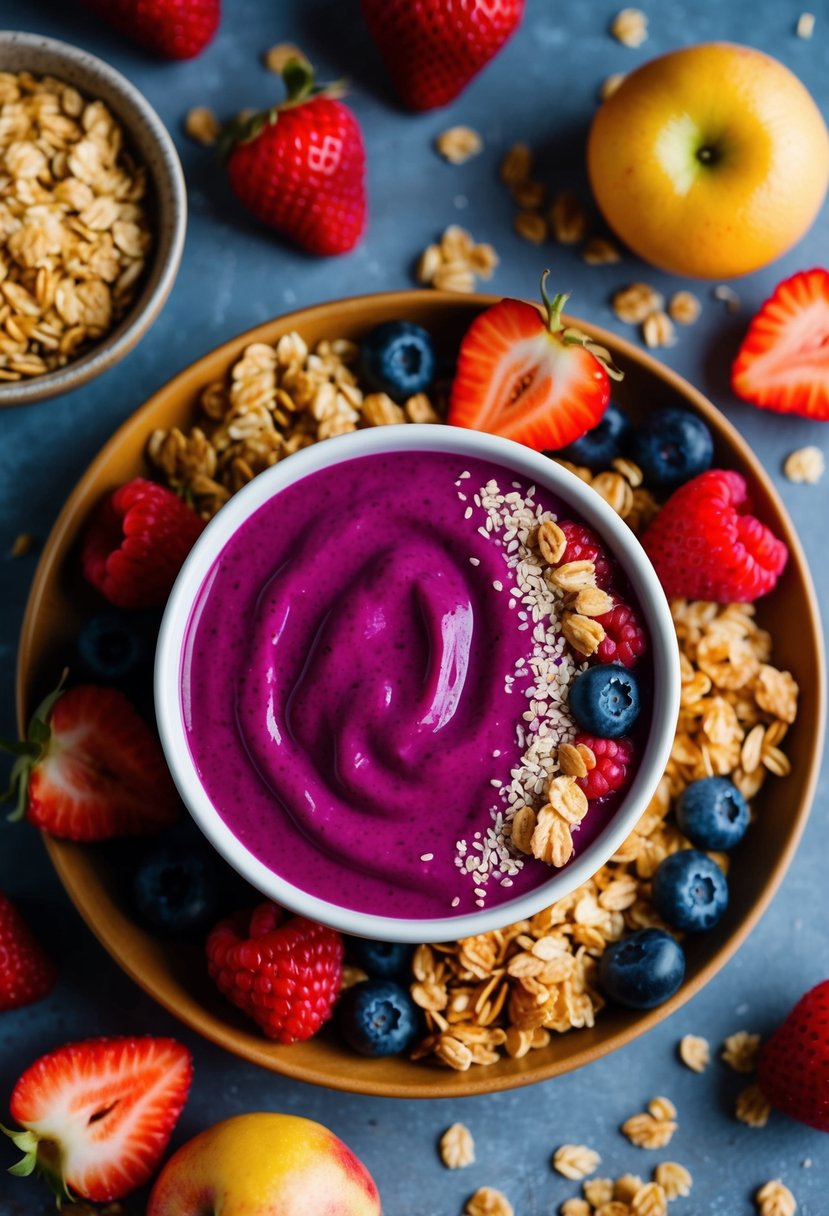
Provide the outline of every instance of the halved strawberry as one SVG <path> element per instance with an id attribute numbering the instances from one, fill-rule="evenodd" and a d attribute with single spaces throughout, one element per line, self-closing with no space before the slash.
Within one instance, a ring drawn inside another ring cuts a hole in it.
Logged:
<path id="1" fill-rule="evenodd" d="M 186 1101 L 192 1078 L 192 1061 L 189 1051 L 173 1039 L 146 1036 L 94 1039 L 65 1045 L 40 1058 L 22 1074 L 13 1091 L 10 1103 L 11 1115 L 24 1131 L 4 1131 L 25 1155 L 9 1172 L 21 1177 L 39 1171 L 60 1198 L 106 1202 L 119 1199 L 146 1182 L 155 1172 Z"/>
<path id="2" fill-rule="evenodd" d="M 10 786 L 2 800 L 17 796 L 17 808 L 9 819 L 27 817 L 30 822 L 53 835 L 77 841 L 97 841 L 125 835 L 141 835 L 159 831 L 177 818 L 180 804 L 158 741 L 125 695 L 115 688 L 84 685 L 64 691 L 61 687 L 44 700 L 31 719 L 27 740 L 19 743 L 0 742 L 0 747 L 19 756 L 12 769 Z"/>
<path id="3" fill-rule="evenodd" d="M 829 420 L 829 270 L 817 268 L 800 272 L 781 282 L 753 319 L 732 367 L 732 388 L 737 395 L 760 407 L 786 413 L 794 413 L 820 420 Z"/>
<path id="4" fill-rule="evenodd" d="M 609 376 L 622 377 L 610 362 L 608 352 L 592 343 L 587 336 L 562 324 L 561 311 L 569 295 L 547 296 L 546 271 L 542 277 L 541 292 L 547 315 L 530 303 L 506 298 L 477 316 L 462 340 L 450 401 L 448 423 L 502 435 L 539 451 L 559 449 L 576 440 L 600 421 L 609 401 Z"/>

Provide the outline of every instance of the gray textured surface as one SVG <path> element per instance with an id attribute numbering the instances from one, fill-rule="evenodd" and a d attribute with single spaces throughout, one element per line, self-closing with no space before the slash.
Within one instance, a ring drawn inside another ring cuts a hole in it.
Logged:
<path id="1" fill-rule="evenodd" d="M 196 62 L 180 65 L 154 63 L 62 6 L 1 0 L 0 25 L 61 36 L 108 58 L 147 94 L 177 139 L 190 189 L 192 215 L 182 271 L 161 319 L 133 354 L 99 381 L 62 400 L 0 415 L 0 554 L 22 530 L 44 539 L 66 495 L 101 444 L 121 421 L 169 376 L 222 340 L 274 314 L 323 299 L 408 285 L 414 256 L 454 219 L 497 247 L 502 259 L 493 290 L 532 294 L 542 259 L 551 260 L 558 280 L 575 288 L 572 312 L 625 333 L 607 306 L 610 291 L 638 277 L 671 290 L 681 285 L 627 258 L 617 267 L 585 268 L 575 251 L 553 246 L 542 254 L 510 233 L 511 205 L 494 172 L 503 149 L 518 138 L 538 147 L 545 181 L 586 191 L 582 163 L 583 139 L 601 80 L 675 46 L 713 38 L 746 41 L 777 55 L 800 75 L 826 111 L 829 106 L 829 4 L 818 0 L 815 36 L 809 43 L 794 38 L 800 1 L 722 4 L 719 0 L 650 4 L 651 38 L 637 51 L 621 47 L 605 31 L 617 7 L 606 2 L 575 5 L 529 0 L 525 27 L 490 69 L 445 113 L 403 116 L 386 93 L 374 51 L 362 34 L 355 0 L 338 4 L 308 0 L 225 0 L 225 25 L 212 47 Z M 470 1191 L 485 1183 L 503 1188 L 520 1216 L 542 1216 L 578 1188 L 549 1171 L 550 1151 L 562 1141 L 589 1143 L 602 1153 L 601 1174 L 648 1170 L 657 1159 L 682 1160 L 694 1175 L 694 1192 L 671 1211 L 722 1216 L 749 1214 L 753 1189 L 772 1176 L 786 1179 L 806 1216 L 829 1213 L 829 1139 L 776 1115 L 763 1132 L 743 1128 L 729 1114 L 743 1080 L 716 1063 L 701 1077 L 678 1066 L 673 1049 L 683 1032 L 703 1033 L 715 1044 L 737 1028 L 767 1031 L 801 992 L 829 974 L 824 871 L 829 853 L 825 774 L 806 836 L 782 889 L 750 940 L 707 989 L 646 1038 L 574 1075 L 509 1094 L 454 1102 L 412 1103 L 365 1099 L 308 1088 L 241 1063 L 191 1036 L 139 992 L 101 950 L 68 904 L 33 832 L 11 830 L 0 837 L 0 886 L 17 898 L 63 964 L 61 984 L 48 1001 L 0 1020 L 0 1119 L 19 1068 L 60 1041 L 102 1033 L 178 1033 L 196 1052 L 196 1082 L 175 1141 L 228 1114 L 260 1108 L 289 1110 L 320 1119 L 345 1137 L 376 1174 L 388 1216 L 456 1216 Z M 275 83 L 258 62 L 264 48 L 287 39 L 303 44 L 328 79 L 345 73 L 353 79 L 351 102 L 363 125 L 369 154 L 371 225 L 361 249 L 344 259 L 315 262 L 284 247 L 237 210 L 210 155 L 181 137 L 181 118 L 193 104 L 209 104 L 222 114 L 271 102 Z M 746 319 L 784 275 L 827 259 L 829 215 L 826 210 L 805 240 L 771 268 L 739 282 L 743 313 L 730 318 L 703 285 L 704 315 L 663 358 L 710 395 L 740 427 L 777 481 L 813 563 L 821 601 L 829 595 L 825 545 L 827 488 L 793 487 L 778 474 L 785 453 L 808 442 L 829 447 L 824 426 L 755 412 L 735 402 L 727 387 L 726 370 Z M 35 556 L 15 562 L 0 557 L 0 734 L 13 731 L 13 657 Z M 621 1120 L 661 1091 L 679 1106 L 680 1129 L 668 1151 L 649 1155 L 631 1147 L 616 1131 Z M 446 167 L 429 148 L 435 133 L 463 121 L 485 134 L 486 153 L 462 167 Z M 476 1134 L 479 1164 L 459 1173 L 442 1170 L 434 1149 L 437 1134 L 457 1118 Z M 0 1213 L 34 1215 L 51 1209 L 22 1183 L 0 1174 Z"/>

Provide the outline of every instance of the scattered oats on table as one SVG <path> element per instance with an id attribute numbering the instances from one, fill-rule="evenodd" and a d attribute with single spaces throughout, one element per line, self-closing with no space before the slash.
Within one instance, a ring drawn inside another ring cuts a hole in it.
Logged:
<path id="1" fill-rule="evenodd" d="M 517 212 L 513 220 L 513 227 L 516 234 L 525 240 L 533 244 L 540 245 L 548 239 L 549 232 L 547 223 L 543 216 L 534 211 L 526 210 Z"/>
<path id="2" fill-rule="evenodd" d="M 613 1200 L 614 1183 L 612 1179 L 606 1178 L 594 1178 L 583 1181 L 582 1188 L 584 1198 L 589 1201 L 593 1208 L 598 1208 Z"/>
<path id="3" fill-rule="evenodd" d="M 668 1204 L 666 1193 L 658 1182 L 652 1181 L 643 1185 L 635 1194 L 630 1205 L 632 1216 L 667 1216 Z"/>
<path id="4" fill-rule="evenodd" d="M 754 1197 L 758 1216 L 793 1216 L 797 1209 L 797 1203 L 792 1193 L 780 1180 L 776 1179 L 768 1182 L 758 1189 Z"/>
<path id="5" fill-rule="evenodd" d="M 484 146 L 482 138 L 478 132 L 467 126 L 455 126 L 444 131 L 436 137 L 435 147 L 440 156 L 452 164 L 462 164 L 481 152 Z"/>
<path id="6" fill-rule="evenodd" d="M 668 1200 L 672 1201 L 680 1197 L 687 1197 L 692 1189 L 693 1181 L 691 1174 L 684 1166 L 675 1162 L 663 1162 L 656 1166 L 653 1172 L 654 1181 L 660 1184 Z"/>
<path id="7" fill-rule="evenodd" d="M 734 1071 L 743 1074 L 748 1074 L 755 1071 L 761 1039 L 760 1035 L 744 1031 L 739 1031 L 725 1039 L 721 1052 L 721 1059 Z"/>
<path id="8" fill-rule="evenodd" d="M 600 87 L 599 96 L 601 101 L 605 101 L 615 93 L 626 77 L 627 73 L 621 72 L 611 74 L 605 79 Z"/>
<path id="9" fill-rule="evenodd" d="M 467 1200 L 464 1210 L 465 1216 L 514 1216 L 514 1210 L 512 1204 L 502 1192 L 492 1187 L 485 1186 L 480 1188 Z"/>
<path id="10" fill-rule="evenodd" d="M 589 238 L 582 247 L 581 254 L 582 260 L 589 265 L 608 265 L 618 263 L 621 259 L 620 249 L 608 238 L 598 236 Z"/>
<path id="11" fill-rule="evenodd" d="M 58 369 L 112 329 L 132 304 L 152 240 L 145 206 L 146 170 L 135 162 L 125 142 L 124 130 L 101 100 L 88 101 L 75 89 L 52 76 L 36 77 L 27 72 L 0 72 L 0 231 L 2 235 L 2 279 L 0 291 L 0 380 L 16 381 Z"/>
<path id="12" fill-rule="evenodd" d="M 442 1135 L 440 1141 L 440 1156 L 443 1163 L 449 1169 L 465 1168 L 475 1161 L 475 1150 L 473 1137 L 468 1128 L 462 1123 L 454 1123 Z"/>
<path id="13" fill-rule="evenodd" d="M 201 144 L 207 146 L 214 145 L 218 140 L 221 130 L 221 124 L 213 111 L 206 107 L 193 107 L 186 115 L 184 125 L 185 132 L 188 137 Z"/>
<path id="14" fill-rule="evenodd" d="M 816 18 L 813 13 L 806 11 L 801 14 L 798 19 L 795 30 L 797 37 L 807 40 L 811 38 L 814 30 Z"/>
<path id="15" fill-rule="evenodd" d="M 552 234 L 555 240 L 562 244 L 577 244 L 585 238 L 588 221 L 587 212 L 579 199 L 571 191 L 560 191 L 553 199 L 548 214 Z"/>
<path id="16" fill-rule="evenodd" d="M 634 1146 L 644 1149 L 657 1149 L 665 1147 L 669 1144 L 678 1125 L 673 1118 L 656 1118 L 653 1114 L 644 1112 L 632 1116 L 623 1123 L 620 1130 Z"/>
<path id="17" fill-rule="evenodd" d="M 771 1113 L 771 1104 L 756 1084 L 743 1089 L 737 1097 L 735 1107 L 736 1118 L 741 1122 L 752 1128 L 761 1128 L 766 1126 Z"/>
<path id="18" fill-rule="evenodd" d="M 652 349 L 662 347 L 670 347 L 676 343 L 676 331 L 670 318 L 662 309 L 651 312 L 642 323 L 642 336 L 647 347 Z"/>
<path id="19" fill-rule="evenodd" d="M 681 1061 L 691 1070 L 700 1073 L 704 1071 L 710 1061 L 710 1047 L 708 1042 L 704 1037 L 687 1034 L 679 1041 L 678 1050 Z"/>
<path id="20" fill-rule="evenodd" d="M 474 291 L 476 278 L 490 279 L 499 262 L 498 255 L 492 245 L 487 243 L 476 243 L 470 233 L 458 225 L 450 225 L 443 233 L 439 242 L 427 246 L 416 263 L 415 276 L 420 284 L 442 290 L 470 293 Z"/>
<path id="21" fill-rule="evenodd" d="M 664 304 L 664 297 L 650 285 L 642 282 L 636 282 L 615 292 L 611 299 L 611 306 L 617 318 L 623 322 L 633 324 L 642 323 L 652 313 L 661 309 Z"/>
<path id="22" fill-rule="evenodd" d="M 633 48 L 639 47 L 648 38 L 648 20 L 644 12 L 636 8 L 625 8 L 616 15 L 611 24 L 610 31 L 613 37 L 625 46 Z"/>
<path id="23" fill-rule="evenodd" d="M 685 325 L 693 324 L 699 317 L 701 310 L 701 303 L 695 294 L 687 290 L 681 290 L 671 295 L 667 308 L 668 314 L 673 321 Z"/>
<path id="24" fill-rule="evenodd" d="M 809 445 L 793 451 L 787 456 L 783 465 L 783 472 L 787 479 L 795 483 L 816 484 L 821 480 L 825 471 L 825 460 L 822 450 L 815 446 Z"/>
<path id="25" fill-rule="evenodd" d="M 556 1149 L 552 1159 L 552 1166 L 558 1173 L 571 1180 L 580 1180 L 595 1172 L 601 1160 L 600 1155 L 595 1151 L 584 1145 L 565 1144 Z"/>
<path id="26" fill-rule="evenodd" d="M 521 143 L 516 143 L 510 147 L 502 159 L 499 170 L 499 175 L 503 183 L 510 187 L 515 187 L 524 183 L 530 178 L 533 162 L 532 152 L 528 145 Z"/>
<path id="27" fill-rule="evenodd" d="M 34 539 L 31 533 L 24 532 L 17 535 L 14 540 L 9 551 L 9 555 L 15 559 L 24 557 L 31 552 L 34 544 Z"/>

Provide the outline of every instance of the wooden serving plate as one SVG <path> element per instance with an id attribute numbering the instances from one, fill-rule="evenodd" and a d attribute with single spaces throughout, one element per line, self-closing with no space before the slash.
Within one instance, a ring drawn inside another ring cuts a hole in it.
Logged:
<path id="1" fill-rule="evenodd" d="M 47 850 L 72 901 L 105 948 L 141 987 L 190 1027 L 238 1056 L 280 1073 L 331 1088 L 398 1097 L 451 1097 L 517 1087 L 575 1069 L 623 1045 L 678 1008 L 711 979 L 745 939 L 769 903 L 790 862 L 807 818 L 818 775 L 825 713 L 824 660 L 818 609 L 804 554 L 788 516 L 770 480 L 745 442 L 718 410 L 682 378 L 616 335 L 579 322 L 626 371 L 613 396 L 635 416 L 644 414 L 650 405 L 691 407 L 706 421 L 715 438 L 717 463 L 741 471 L 749 481 L 757 513 L 789 546 L 790 560 L 775 593 L 759 602 L 759 621 L 774 635 L 774 663 L 793 672 L 801 690 L 799 717 L 785 740 L 793 771 L 787 778 L 767 783 L 755 801 L 757 818 L 730 871 L 730 909 L 716 929 L 686 942 L 687 974 L 680 991 L 660 1008 L 644 1013 L 605 1009 L 593 1028 L 555 1036 L 548 1048 L 460 1073 L 403 1058 L 365 1059 L 349 1052 L 330 1032 L 288 1047 L 269 1042 L 214 990 L 206 975 L 200 948 L 156 939 L 131 920 L 118 896 L 116 879 L 99 849 L 46 838 Z M 117 485 L 148 470 L 143 458 L 146 441 L 153 428 L 186 427 L 195 419 L 199 391 L 224 375 L 250 342 L 272 342 L 294 329 L 311 345 L 323 338 L 357 338 L 384 320 L 406 318 L 427 327 L 450 357 L 475 314 L 498 298 L 410 290 L 333 302 L 285 315 L 232 339 L 181 372 L 140 407 L 100 451 L 67 501 L 43 550 L 26 610 L 18 657 L 17 712 L 21 728 L 42 695 L 56 682 L 58 656 L 85 617 L 100 609 L 100 602 L 84 584 L 78 569 L 76 541 L 94 503 Z"/>

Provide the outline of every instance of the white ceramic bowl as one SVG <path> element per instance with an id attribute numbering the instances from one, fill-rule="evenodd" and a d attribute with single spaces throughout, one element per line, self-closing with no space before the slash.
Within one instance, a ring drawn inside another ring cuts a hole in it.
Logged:
<path id="1" fill-rule="evenodd" d="M 442 425 L 400 425 L 358 431 L 304 449 L 259 475 L 231 499 L 212 520 L 188 556 L 168 600 L 160 632 L 155 667 L 155 701 L 160 736 L 171 772 L 184 802 L 198 825 L 225 860 L 258 890 L 281 905 L 343 931 L 371 938 L 404 942 L 437 942 L 486 932 L 533 914 L 581 885 L 612 856 L 639 820 L 664 771 L 672 745 L 679 704 L 680 677 L 678 648 L 668 605 L 652 566 L 636 538 L 607 503 L 577 477 L 545 457 L 509 440 L 475 431 Z M 627 576 L 646 622 L 650 637 L 654 682 L 650 729 L 636 774 L 618 809 L 601 834 L 563 870 L 551 870 L 549 880 L 516 898 L 473 913 L 437 919 L 404 919 L 366 914 L 309 894 L 274 873 L 237 839 L 205 792 L 189 751 L 182 707 L 180 679 L 184 641 L 194 602 L 215 560 L 236 530 L 263 504 L 286 487 L 319 470 L 360 456 L 403 451 L 432 451 L 491 461 L 554 493 L 602 536 Z"/>

